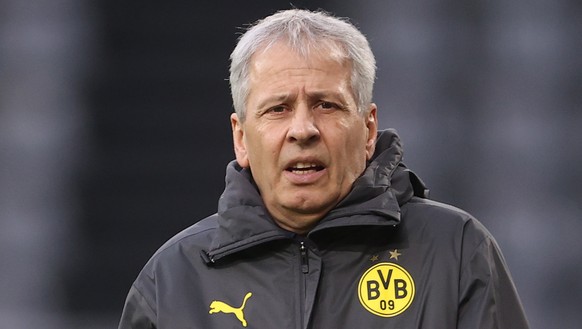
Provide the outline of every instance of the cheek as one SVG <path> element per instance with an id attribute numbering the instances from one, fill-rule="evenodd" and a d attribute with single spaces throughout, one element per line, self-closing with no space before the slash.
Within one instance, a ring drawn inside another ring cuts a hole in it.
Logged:
<path id="1" fill-rule="evenodd" d="M 367 143 L 367 137 L 363 129 L 359 130 L 352 131 L 345 136 L 348 136 L 343 154 L 344 160 L 343 160 L 347 167 L 347 170 L 357 177 L 360 175 L 365 168 L 367 159 L 367 151 L 366 147 Z"/>
<path id="2" fill-rule="evenodd" d="M 257 172 L 260 168 L 264 170 L 269 163 L 273 163 L 277 160 L 279 151 L 278 138 L 271 133 L 265 133 L 271 131 L 269 130 L 262 131 L 258 130 L 246 135 L 246 143 L 248 151 L 249 161 L 251 166 L 255 165 Z"/>

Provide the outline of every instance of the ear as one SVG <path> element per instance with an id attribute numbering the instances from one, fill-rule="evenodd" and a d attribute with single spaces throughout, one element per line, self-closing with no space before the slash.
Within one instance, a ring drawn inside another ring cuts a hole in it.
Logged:
<path id="1" fill-rule="evenodd" d="M 234 150 L 237 162 L 241 167 L 245 168 L 249 166 L 248 156 L 245 142 L 243 124 L 239 119 L 236 113 L 232 113 L 230 118 L 232 131 L 233 139 Z"/>
<path id="2" fill-rule="evenodd" d="M 371 103 L 365 118 L 365 122 L 368 132 L 366 146 L 366 156 L 367 160 L 370 160 L 374 154 L 378 129 L 377 114 L 377 107 L 375 103 Z"/>

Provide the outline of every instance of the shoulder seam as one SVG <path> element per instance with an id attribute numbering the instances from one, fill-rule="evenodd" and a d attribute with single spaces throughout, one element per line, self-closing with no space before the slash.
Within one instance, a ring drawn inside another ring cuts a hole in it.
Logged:
<path id="1" fill-rule="evenodd" d="M 157 316 L 157 312 L 153 309 L 155 308 L 153 307 L 145 296 L 137 286 L 134 281 L 134 284 L 133 282 L 132 286 L 139 295 L 145 302 L 145 303 L 152 313 Z"/>
<path id="2" fill-rule="evenodd" d="M 485 242 L 489 241 L 493 241 L 492 237 L 487 233 L 485 234 L 484 234 L 480 241 L 476 244 L 474 248 L 472 249 L 468 258 L 468 263 L 466 264 L 462 264 L 463 266 L 460 270 L 461 277 L 466 270 L 470 261 L 474 257 L 477 252 L 478 249 L 482 247 Z M 467 225 L 466 223 L 465 226 Z M 464 236 L 463 239 L 464 241 Z"/>

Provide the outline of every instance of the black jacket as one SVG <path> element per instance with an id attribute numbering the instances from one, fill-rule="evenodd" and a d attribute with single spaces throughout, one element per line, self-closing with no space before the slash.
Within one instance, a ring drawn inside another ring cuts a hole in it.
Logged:
<path id="1" fill-rule="evenodd" d="M 426 199 L 427 191 L 421 181 L 401 163 L 402 154 L 399 139 L 392 130 L 380 132 L 374 157 L 347 197 L 323 218 L 307 236 L 299 236 L 279 228 L 266 211 L 249 171 L 232 162 L 227 168 L 225 191 L 220 199 L 218 213 L 202 220 L 178 234 L 161 247 L 145 266 L 131 288 L 123 312 L 119 328 L 200 329 L 248 328 L 275 329 L 307 328 L 324 329 L 346 328 L 451 329 L 501 328 L 514 329 L 527 328 L 527 323 L 518 297 L 500 250 L 490 233 L 472 216 L 456 208 Z"/>

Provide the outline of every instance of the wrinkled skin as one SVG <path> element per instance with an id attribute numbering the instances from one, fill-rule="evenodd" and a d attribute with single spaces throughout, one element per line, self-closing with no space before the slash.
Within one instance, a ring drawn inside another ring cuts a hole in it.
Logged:
<path id="1" fill-rule="evenodd" d="M 374 152 L 377 129 L 376 105 L 372 104 L 362 113 L 358 112 L 350 81 L 351 64 L 327 56 L 312 54 L 307 60 L 293 52 L 285 44 L 279 43 L 265 51 L 256 53 L 252 59 L 250 74 L 250 92 L 246 102 L 246 116 L 243 122 L 233 113 L 231 119 L 235 152 L 239 165 L 250 168 L 266 207 L 277 224 L 287 230 L 302 234 L 307 232 L 349 192 L 354 182 L 365 169 L 366 161 L 370 159 Z"/>

